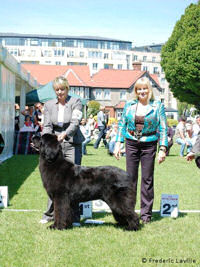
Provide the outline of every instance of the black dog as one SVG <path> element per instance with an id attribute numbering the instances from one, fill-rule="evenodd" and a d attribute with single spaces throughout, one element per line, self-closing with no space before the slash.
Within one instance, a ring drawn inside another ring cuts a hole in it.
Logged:
<path id="1" fill-rule="evenodd" d="M 139 220 L 137 215 L 134 211 L 136 199 L 136 194 L 133 188 L 132 182 L 126 172 L 116 167 L 111 166 L 85 167 L 76 165 L 64 159 L 60 143 L 57 141 L 57 137 L 52 134 L 44 134 L 41 138 L 37 136 L 33 137 L 32 141 L 35 148 L 38 148 L 40 153 L 40 163 L 39 167 L 43 184 L 49 196 L 53 200 L 54 206 L 54 223 L 49 228 L 62 230 L 72 226 L 72 220 L 73 204 L 93 200 L 101 199 L 107 203 L 112 211 L 114 217 L 119 225 L 123 226 L 128 230 L 138 230 L 139 226 Z"/>

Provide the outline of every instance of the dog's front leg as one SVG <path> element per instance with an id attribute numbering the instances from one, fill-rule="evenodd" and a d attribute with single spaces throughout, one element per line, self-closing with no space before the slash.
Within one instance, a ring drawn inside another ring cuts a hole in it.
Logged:
<path id="1" fill-rule="evenodd" d="M 54 224 L 53 224 L 48 228 L 52 229 L 56 229 L 61 230 L 66 229 L 72 227 L 72 217 L 70 205 L 70 202 L 67 194 L 62 194 L 64 195 L 59 195 L 55 197 L 54 198 Z"/>

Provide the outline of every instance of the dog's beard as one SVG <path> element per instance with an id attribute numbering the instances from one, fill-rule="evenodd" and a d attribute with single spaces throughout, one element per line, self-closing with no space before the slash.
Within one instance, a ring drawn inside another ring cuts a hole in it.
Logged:
<path id="1" fill-rule="evenodd" d="M 47 147 L 47 148 L 42 151 L 41 150 L 41 155 L 43 159 L 49 163 L 53 163 L 58 159 L 60 151 L 58 150 L 54 151 L 50 149 Z"/>

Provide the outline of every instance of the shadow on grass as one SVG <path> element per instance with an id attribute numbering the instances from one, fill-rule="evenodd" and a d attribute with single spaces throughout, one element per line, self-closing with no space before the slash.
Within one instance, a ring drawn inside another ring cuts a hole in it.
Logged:
<path id="1" fill-rule="evenodd" d="M 104 218 L 109 215 L 113 216 L 112 215 L 112 213 L 100 212 L 95 212 L 97 213 L 93 213 L 92 219 L 96 220 L 100 220 Z M 153 213 L 152 216 L 151 223 L 157 222 L 162 220 L 166 218 L 169 218 L 167 217 L 161 217 L 159 212 L 155 212 L 157 213 Z M 182 218 L 188 215 L 186 214 L 188 213 L 180 213 L 179 211 L 179 214 L 177 218 L 175 219 L 178 220 L 180 218 Z M 106 223 L 105 221 L 104 225 L 114 225 L 118 227 L 121 227 L 116 225 L 118 224 L 114 223 Z M 143 228 L 143 226 L 145 225 L 141 224 L 141 228 Z M 95 225 L 96 226 L 99 224 Z"/>
<path id="2" fill-rule="evenodd" d="M 162 217 L 161 218 L 160 213 L 153 213 L 152 218 L 152 223 L 155 222 L 159 221 L 163 219 L 167 218 L 169 217 Z M 178 219 L 186 216 L 188 214 L 184 213 L 180 213 L 179 211 L 179 214 L 177 218 L 175 219 L 179 220 Z"/>
<path id="3" fill-rule="evenodd" d="M 20 187 L 25 181 L 30 174 L 34 171 L 38 164 L 38 155 L 16 155 L 11 158 L 7 160 L 0 165 L 0 186 L 8 186 L 9 198 L 10 200 L 17 193 Z"/>

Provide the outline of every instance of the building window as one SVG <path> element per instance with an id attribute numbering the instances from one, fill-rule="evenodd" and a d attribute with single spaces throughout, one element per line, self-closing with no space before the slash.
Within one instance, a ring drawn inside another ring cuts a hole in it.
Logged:
<path id="1" fill-rule="evenodd" d="M 19 54 L 20 52 L 20 56 L 25 56 L 25 50 L 20 50 Z"/>
<path id="2" fill-rule="evenodd" d="M 156 57 L 152 57 L 152 62 L 155 62 L 156 61 Z"/>
<path id="3" fill-rule="evenodd" d="M 35 39 L 31 39 L 30 41 L 30 45 L 33 46 L 38 46 L 39 45 L 39 41 Z"/>
<path id="4" fill-rule="evenodd" d="M 164 98 L 161 98 L 161 103 L 164 103 Z"/>
<path id="5" fill-rule="evenodd" d="M 136 55 L 133 56 L 133 61 L 137 61 L 138 60 L 138 56 Z"/>
<path id="6" fill-rule="evenodd" d="M 87 65 L 87 63 L 81 62 L 67 62 L 67 65 L 73 66 L 74 65 L 78 65 L 82 66 Z"/>
<path id="7" fill-rule="evenodd" d="M 104 92 L 104 99 L 106 100 L 110 100 L 110 90 L 109 89 L 105 89 Z"/>
<path id="8" fill-rule="evenodd" d="M 35 50 L 31 50 L 30 56 L 35 57 L 36 55 L 36 51 Z"/>
<path id="9" fill-rule="evenodd" d="M 146 62 L 147 60 L 147 56 L 143 56 L 143 61 Z"/>
<path id="10" fill-rule="evenodd" d="M 126 100 L 126 91 L 120 91 L 120 100 Z"/>
<path id="11" fill-rule="evenodd" d="M 97 70 L 98 68 L 98 63 L 93 63 L 92 66 L 93 70 Z"/>
<path id="12" fill-rule="evenodd" d="M 122 119 L 123 109 L 119 109 L 115 112 L 117 113 L 117 119 L 118 121 Z"/>
<path id="13" fill-rule="evenodd" d="M 52 53 L 52 51 L 50 50 L 44 50 L 43 52 L 43 56 L 46 57 L 51 57 Z"/>
<path id="14" fill-rule="evenodd" d="M 94 51 L 89 51 L 88 53 L 88 57 L 91 58 L 102 58 L 102 52 Z"/>
<path id="15" fill-rule="evenodd" d="M 10 54 L 14 56 L 18 56 L 18 49 L 10 49 L 8 50 Z"/>
<path id="16" fill-rule="evenodd" d="M 80 57 L 84 57 L 84 52 L 81 51 L 80 53 Z"/>
<path id="17" fill-rule="evenodd" d="M 101 100 L 102 98 L 102 89 L 96 89 L 96 98 L 97 100 Z"/>
<path id="18" fill-rule="evenodd" d="M 104 69 L 113 69 L 113 65 L 111 64 L 104 64 Z"/>
<path id="19" fill-rule="evenodd" d="M 80 96 L 80 88 L 79 87 L 75 87 L 75 94 Z"/>
<path id="20" fill-rule="evenodd" d="M 89 88 L 85 88 L 85 98 L 88 99 L 89 99 Z"/>
<path id="21" fill-rule="evenodd" d="M 42 40 L 41 42 L 41 46 L 47 47 L 48 45 L 48 40 Z"/>
<path id="22" fill-rule="evenodd" d="M 75 88 L 74 87 L 70 87 L 70 93 L 75 94 Z"/>
<path id="23" fill-rule="evenodd" d="M 104 59 L 108 59 L 109 55 L 108 53 L 104 53 Z"/>
<path id="24" fill-rule="evenodd" d="M 57 57 L 64 56 L 64 52 L 66 52 L 62 49 L 58 49 L 54 50 L 54 56 Z"/>
<path id="25" fill-rule="evenodd" d="M 143 71 L 148 71 L 148 67 L 147 66 L 143 66 Z"/>
<path id="26" fill-rule="evenodd" d="M 56 61 L 55 64 L 56 65 L 61 65 L 61 62 L 60 61 Z"/>
<path id="27" fill-rule="evenodd" d="M 82 87 L 80 87 L 80 97 L 82 97 L 83 99 L 84 95 L 84 88 Z"/>
<path id="28" fill-rule="evenodd" d="M 25 39 L 21 38 L 5 38 L 5 45 L 20 46 L 24 46 L 25 44 Z"/>
<path id="29" fill-rule="evenodd" d="M 118 69 L 122 70 L 120 69 L 122 69 L 122 64 L 118 64 Z"/>
<path id="30" fill-rule="evenodd" d="M 155 74 L 159 74 L 158 69 L 158 67 L 154 67 L 153 70 L 154 75 Z"/>
<path id="31" fill-rule="evenodd" d="M 68 57 L 74 57 L 74 51 L 69 51 L 68 53 Z"/>
<path id="32" fill-rule="evenodd" d="M 165 88 L 162 88 L 161 94 L 163 95 L 165 92 Z"/>
<path id="33" fill-rule="evenodd" d="M 165 78 L 161 78 L 161 83 L 165 83 Z"/>

